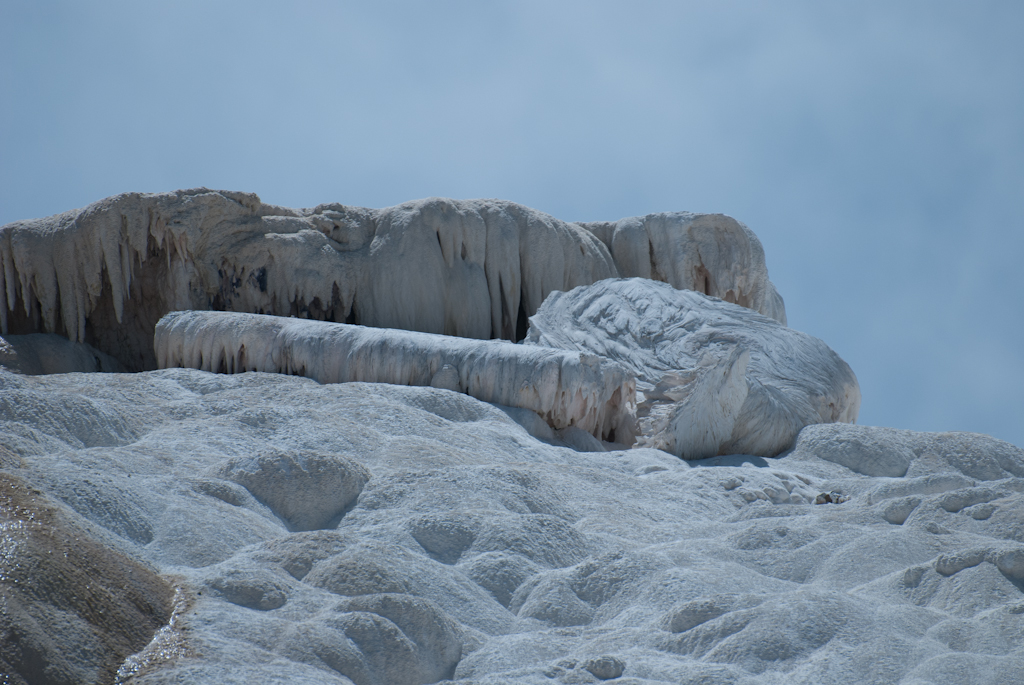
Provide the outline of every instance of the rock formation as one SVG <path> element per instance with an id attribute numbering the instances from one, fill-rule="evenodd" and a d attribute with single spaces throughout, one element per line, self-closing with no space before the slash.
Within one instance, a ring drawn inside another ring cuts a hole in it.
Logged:
<path id="1" fill-rule="evenodd" d="M 111 682 L 124 660 L 144 648 L 157 631 L 171 619 L 174 588 L 148 566 L 108 546 L 91 535 L 38 490 L 11 473 L 0 471 L 0 679 L 6 684 Z"/>
<path id="2" fill-rule="evenodd" d="M 0 365 L 14 372 L 31 375 L 59 373 L 92 372 L 118 373 L 125 371 L 124 367 L 115 359 L 85 343 L 76 343 L 56 334 L 33 333 L 25 335 L 7 335 L 0 338 Z"/>
<path id="3" fill-rule="evenodd" d="M 860 388 L 851 368 L 821 341 L 747 309 L 692 291 L 675 289 L 663 283 L 637 278 L 605 281 L 549 296 L 533 318 L 525 344 L 578 351 L 618 362 L 635 374 L 638 384 L 639 443 L 691 459 L 738 453 L 773 457 L 790 447 L 802 427 L 815 423 L 855 422 L 860 404 Z"/>
<path id="4" fill-rule="evenodd" d="M 855 375 L 823 342 L 786 328 L 782 302 L 768 280 L 760 244 L 743 225 L 720 215 L 660 214 L 608 223 L 570 224 L 508 202 L 427 200 L 376 211 L 330 204 L 302 211 L 264 205 L 254 195 L 196 190 L 110 198 L 84 210 L 0 227 L 0 615 L 0 681 L 15 683 L 287 683 L 353 685 L 647 683 L 1016 683 L 1024 665 L 1024 450 L 986 436 L 854 426 L 860 398 Z M 639 435 L 632 450 L 597 438 L 632 442 L 634 400 L 639 399 Z"/>
<path id="5" fill-rule="evenodd" d="M 367 382 L 440 387 L 468 394 L 483 401 L 532 410 L 557 430 L 573 426 L 603 439 L 632 444 L 635 436 L 635 384 L 632 375 L 616 364 L 593 355 L 497 341 L 481 341 L 432 334 L 259 315 L 218 312 L 173 312 L 162 318 L 156 327 L 155 345 L 159 368 L 187 367 L 216 372 L 258 371 L 302 375 L 322 383 Z"/>
<path id="6" fill-rule="evenodd" d="M 734 455 L 689 462 L 652 448 L 583 453 L 536 440 L 500 409 L 464 394 L 436 388 L 364 383 L 325 384 L 281 373 L 214 374 L 189 368 L 130 374 L 19 375 L 0 370 L 0 470 L 23 499 L 0 503 L 0 630 L 18 629 L 20 645 L 39 645 L 27 670 L 4 633 L 0 655 L 31 683 L 54 682 L 40 672 L 69 674 L 63 682 L 107 683 L 116 669 L 133 685 L 169 683 L 423 684 L 451 679 L 456 684 L 593 683 L 606 676 L 641 685 L 682 682 L 769 683 L 1013 683 L 1024 668 L 1024 450 L 983 435 L 922 433 L 836 423 L 804 427 L 792 452 L 771 459 Z M 166 591 L 141 569 L 155 568 L 190 597 L 186 610 L 153 634 L 168 612 Z M 76 615 L 128 630 L 103 639 Z M 104 643 L 115 646 L 102 669 L 95 651 L 66 648 Z M 154 613 L 135 612 L 145 594 L 155 590 Z M 24 499 L 32 489 L 46 495 L 45 509 Z M 841 503 L 813 504 L 820 493 L 839 493 Z"/>
<path id="7" fill-rule="evenodd" d="M 299 210 L 264 204 L 255 194 L 199 189 L 157 194 L 127 193 L 48 218 L 16 222 L 0 228 L 0 334 L 59 333 L 74 341 L 88 343 L 135 371 L 157 368 L 151 340 L 157 320 L 174 310 L 226 310 L 351 323 L 483 339 L 520 340 L 526 334 L 527 320 L 550 293 L 620 275 L 655 278 L 741 304 L 785 322 L 784 304 L 768 278 L 762 247 L 750 229 L 724 215 L 657 214 L 610 223 L 571 224 L 514 203 L 495 200 L 460 201 L 432 198 L 378 210 L 331 204 Z"/>

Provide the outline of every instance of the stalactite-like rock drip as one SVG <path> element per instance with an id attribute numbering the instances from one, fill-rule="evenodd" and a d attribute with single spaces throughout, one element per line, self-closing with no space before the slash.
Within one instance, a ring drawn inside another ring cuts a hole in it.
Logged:
<path id="1" fill-rule="evenodd" d="M 416 332 L 238 313 L 185 311 L 168 313 L 156 326 L 155 345 L 159 368 L 183 367 L 223 373 L 258 371 L 302 375 L 323 383 L 368 382 L 430 387 L 437 373 L 457 374 L 457 389 L 480 400 L 535 411 L 555 429 L 576 426 L 602 439 L 632 444 L 635 437 L 635 383 L 632 374 L 617 364 L 592 355 L 497 341 L 483 341 Z"/>
<path id="2" fill-rule="evenodd" d="M 250 255 L 225 252 L 223 257 L 213 258 L 209 251 L 240 246 L 243 227 L 258 224 L 262 216 L 287 211 L 263 205 L 255 195 L 199 189 L 160 194 L 128 193 L 108 198 L 82 209 L 42 219 L 12 223 L 0 228 L 0 290 L 5 296 L 0 308 L 0 328 L 6 334 L 59 333 L 76 342 L 88 342 L 133 370 L 156 368 L 151 341 L 154 324 L 167 310 L 187 308 L 208 309 L 218 305 L 219 274 L 236 272 Z"/>
<path id="3" fill-rule="evenodd" d="M 0 226 L 0 331 L 13 334 L 58 333 L 113 356 L 131 371 L 156 368 L 151 338 L 158 318 L 173 310 L 221 310 L 280 315 L 476 338 L 523 339 L 529 318 L 549 294 L 621 275 L 649 277 L 724 298 L 784 321 L 784 306 L 767 276 L 761 244 L 748 228 L 723 215 L 660 214 L 608 223 L 572 224 L 514 203 L 496 200 L 459 201 L 431 198 L 378 210 L 331 204 L 300 210 L 264 204 L 255 194 L 195 189 L 157 194 L 128 193 L 102 200 L 82 210 Z"/>

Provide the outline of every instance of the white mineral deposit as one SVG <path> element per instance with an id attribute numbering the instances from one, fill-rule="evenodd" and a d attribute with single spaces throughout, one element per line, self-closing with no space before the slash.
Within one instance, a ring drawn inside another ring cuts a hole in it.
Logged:
<path id="1" fill-rule="evenodd" d="M 0 682 L 13 685 L 44 683 L 287 683 L 379 685 L 785 683 L 1019 684 L 1024 666 L 1024 450 L 979 433 L 930 433 L 854 425 L 862 396 L 853 370 L 823 342 L 789 328 L 757 238 L 743 225 L 723 215 L 660 214 L 605 223 L 571 224 L 509 202 L 430 199 L 375 211 L 333 204 L 297 211 L 264 204 L 253 194 L 200 190 L 109 198 L 80 211 L 0 227 Z"/>
<path id="2" fill-rule="evenodd" d="M 530 317 L 550 293 L 616 276 L 656 277 L 678 288 L 691 288 L 752 308 L 785 323 L 784 303 L 768 279 L 762 246 L 750 229 L 724 215 L 659 214 L 612 223 L 572 224 L 514 203 L 495 200 L 461 201 L 433 198 L 377 210 L 327 204 L 311 209 L 291 209 L 262 203 L 255 194 L 197 189 L 157 194 L 126 193 L 53 217 L 12 223 L 0 229 L 0 293 L 6 294 L 6 308 L 0 305 L 0 333 L 59 332 L 75 342 L 90 342 L 135 370 L 156 369 L 151 342 L 156 321 L 169 311 L 215 309 L 291 316 L 487 339 L 522 340 Z"/>
<path id="3" fill-rule="evenodd" d="M 647 279 L 610 279 L 565 293 L 553 292 L 533 318 L 525 344 L 578 351 L 617 361 L 634 373 L 644 398 L 640 403 L 641 443 L 690 459 L 737 453 L 773 457 L 789 448 L 804 425 L 827 422 L 855 423 L 860 405 L 859 385 L 851 368 L 821 341 L 745 308 L 689 290 L 681 290 Z"/>
<path id="4" fill-rule="evenodd" d="M 410 331 L 321 322 L 263 315 L 220 312 L 171 312 L 156 324 L 155 349 L 160 368 L 184 367 L 231 373 L 254 371 L 303 375 L 322 383 L 365 382 L 442 387 L 485 401 L 531 410 L 556 429 L 575 427 L 609 441 L 635 442 L 635 380 L 628 371 L 616 363 L 591 354 L 495 341 L 483 341 Z"/>

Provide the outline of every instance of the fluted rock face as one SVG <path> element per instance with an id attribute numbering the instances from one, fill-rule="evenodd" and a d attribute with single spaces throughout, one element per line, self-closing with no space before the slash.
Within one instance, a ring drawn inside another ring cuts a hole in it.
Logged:
<path id="1" fill-rule="evenodd" d="M 609 249 L 621 277 L 638 277 L 667 283 L 678 289 L 692 290 L 748 308 L 785 324 L 787 320 L 783 299 L 769 279 L 762 246 L 755 234 L 748 227 L 732 218 L 721 214 L 697 214 L 686 212 L 675 212 L 625 218 L 615 222 L 596 222 L 580 224 L 600 238 Z"/>
<path id="2" fill-rule="evenodd" d="M 551 295 L 533 318 L 525 344 L 584 352 L 617 362 L 634 373 L 638 382 L 639 445 L 654 447 L 691 460 L 736 453 L 773 457 L 792 446 L 798 432 L 807 425 L 834 422 L 855 423 L 860 404 L 860 389 L 855 375 L 848 365 L 823 342 L 742 307 L 689 290 L 677 290 L 663 283 L 638 278 L 609 280 Z"/>
<path id="3" fill-rule="evenodd" d="M 617 364 L 589 354 L 495 341 L 482 341 L 408 331 L 227 312 L 171 312 L 157 323 L 155 343 L 160 368 L 184 367 L 216 372 L 258 371 L 306 376 L 322 383 L 366 382 L 439 387 L 468 394 L 483 401 L 534 411 L 556 430 L 574 427 L 600 438 L 632 444 L 635 436 L 635 383 L 632 374 Z"/>
<path id="4" fill-rule="evenodd" d="M 0 329 L 4 334 L 59 333 L 76 342 L 87 342 L 132 370 L 157 368 L 151 340 L 158 319 L 173 310 L 224 310 L 281 315 L 477 338 L 522 339 L 530 317 L 550 293 L 617 276 L 641 276 L 719 296 L 785 322 L 783 302 L 768 278 L 761 245 L 749 229 L 727 216 L 666 213 L 605 223 L 573 224 L 514 203 L 496 200 L 461 201 L 433 198 L 374 210 L 327 203 L 312 209 L 291 209 L 265 204 L 254 194 L 197 189 L 155 194 L 126 193 L 52 217 L 16 222 L 0 228 Z"/>

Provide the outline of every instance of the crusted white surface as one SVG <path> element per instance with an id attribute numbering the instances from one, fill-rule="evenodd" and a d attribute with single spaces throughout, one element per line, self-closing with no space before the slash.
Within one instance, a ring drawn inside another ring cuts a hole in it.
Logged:
<path id="1" fill-rule="evenodd" d="M 404 331 L 240 313 L 184 311 L 164 316 L 156 326 L 155 347 L 160 368 L 182 367 L 229 372 L 258 371 L 302 375 L 323 383 L 367 382 L 440 387 L 466 393 L 481 400 L 535 411 L 557 430 L 573 426 L 604 439 L 633 444 L 635 427 L 635 382 L 631 374 L 619 365 L 585 353 Z"/>
<path id="2" fill-rule="evenodd" d="M 806 425 L 824 422 L 855 422 L 860 404 L 860 388 L 850 367 L 823 342 L 747 309 L 721 300 L 646 279 L 610 279 L 563 293 L 553 293 L 533 317 L 525 344 L 586 352 L 616 361 L 632 371 L 645 398 L 639 405 L 641 445 L 655 447 L 689 459 L 736 453 L 773 457 L 791 446 L 798 432 Z"/>
<path id="3" fill-rule="evenodd" d="M 359 383 L 322 385 L 301 377 L 256 373 L 222 375 L 182 368 L 136 374 L 0 375 L 0 465 L 40 490 L 97 539 L 179 578 L 191 604 L 176 620 L 181 643 L 137 674 L 133 683 L 314 683 L 411 685 L 449 678 L 462 685 L 595 683 L 585 665 L 608 655 L 624 664 L 623 683 L 656 685 L 701 682 L 752 685 L 842 683 L 1016 683 L 1024 665 L 1024 450 L 982 435 L 921 433 L 835 423 L 805 427 L 792 453 L 776 459 L 734 456 L 687 462 L 653 449 L 582 453 L 536 440 L 500 410 L 466 395 L 433 388 Z M 346 485 L 336 498 L 325 487 L 296 496 L 303 480 L 331 474 Z M 811 505 L 817 494 L 836 491 L 852 498 L 842 504 Z M 61 621 L 39 640 L 68 644 Z M 21 639 L 37 635 L 41 625 L 25 623 Z"/>
<path id="4" fill-rule="evenodd" d="M 724 215 L 660 214 L 612 223 L 576 224 L 507 201 L 426 199 L 378 210 L 327 204 L 311 209 L 290 209 L 262 203 L 255 194 L 196 189 L 156 194 L 127 193 L 52 217 L 16 222 L 0 228 L 0 331 L 17 333 L 58 332 L 75 341 L 86 341 L 135 370 L 156 368 L 150 345 L 154 323 L 168 311 L 194 309 L 276 314 L 469 337 L 517 340 L 525 332 L 526 317 L 534 313 L 549 293 L 616 276 L 647 276 L 728 298 L 785 322 L 784 306 L 768 279 L 762 247 L 750 230 Z"/>

